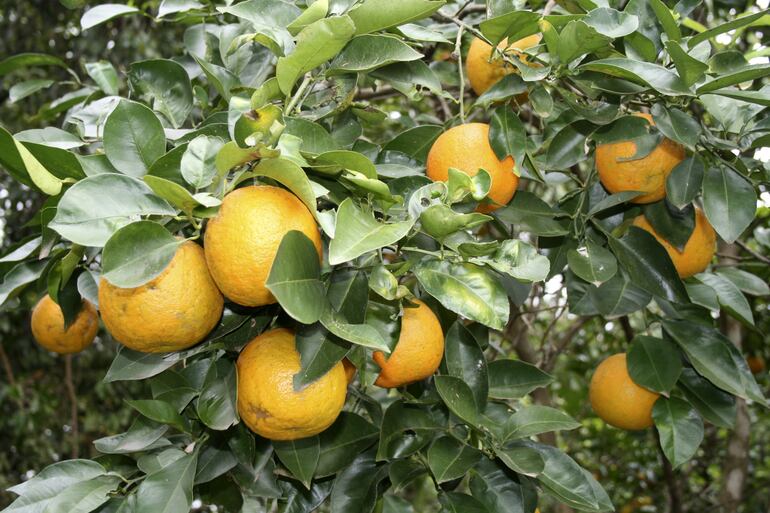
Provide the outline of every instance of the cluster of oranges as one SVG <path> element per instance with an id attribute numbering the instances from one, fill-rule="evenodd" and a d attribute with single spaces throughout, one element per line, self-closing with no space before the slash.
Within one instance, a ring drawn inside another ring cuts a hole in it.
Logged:
<path id="1" fill-rule="evenodd" d="M 282 238 L 290 230 L 299 230 L 312 241 L 321 259 L 323 242 L 312 214 L 299 199 L 284 189 L 265 185 L 242 187 L 226 195 L 217 216 L 207 223 L 203 248 L 191 240 L 181 244 L 167 268 L 150 282 L 135 288 L 120 288 L 102 279 L 99 286 L 99 306 L 104 325 L 117 341 L 136 351 L 155 353 L 177 351 L 196 345 L 218 324 L 225 299 L 250 308 L 276 303 L 265 283 Z M 238 359 L 238 408 L 241 418 L 255 432 L 272 440 L 300 439 L 323 431 L 335 420 L 344 405 L 348 383 L 356 371 L 347 359 L 336 364 L 328 373 L 299 391 L 293 388 L 293 377 L 301 368 L 293 332 L 278 327 L 256 337 L 243 350 Z M 446 181 L 451 167 L 473 175 L 483 168 L 492 176 L 488 200 L 478 208 L 486 213 L 509 203 L 518 185 L 512 157 L 499 160 L 489 144 L 489 124 L 469 123 L 449 129 L 436 140 L 427 156 L 426 171 L 430 179 Z M 372 359 L 382 368 L 375 384 L 384 387 L 396 387 L 426 378 L 436 371 L 443 355 L 444 336 L 437 318 L 429 307 L 417 299 L 404 309 L 400 337 L 391 355 L 375 352 Z M 636 144 L 627 141 L 597 146 L 596 163 L 601 181 L 610 192 L 633 190 L 644 192 L 632 201 L 643 204 L 664 198 L 666 176 L 684 157 L 684 148 L 666 138 L 644 158 L 624 161 L 636 153 Z M 650 412 L 657 395 L 635 385 L 627 373 L 624 354 L 614 355 L 600 365 L 591 384 L 591 401 L 599 415 L 613 425 L 635 430 L 651 424 Z M 36 305 L 32 317 L 32 331 L 39 344 L 60 354 L 80 351 L 94 340 L 98 326 L 97 309 L 86 300 L 73 323 L 65 329 L 62 311 L 47 295 Z M 653 234 L 667 250 L 682 278 L 704 270 L 714 254 L 715 234 L 702 212 L 697 209 L 695 229 L 682 252 L 660 237 L 642 215 L 633 224 Z M 476 94 L 481 94 L 514 68 L 493 56 L 492 47 L 477 38 L 472 44 L 467 59 L 468 78 Z M 524 65 L 537 66 L 522 51 L 539 43 L 539 36 L 531 36 L 511 45 L 513 53 Z"/>
<path id="2" fill-rule="evenodd" d="M 183 242 L 164 271 L 143 286 L 121 289 L 102 278 L 98 293 L 102 321 L 114 338 L 130 349 L 150 353 L 179 351 L 197 344 L 216 326 L 222 314 L 225 297 L 239 305 L 257 307 L 277 302 L 264 284 L 283 236 L 291 230 L 299 230 L 312 241 L 320 258 L 322 253 L 321 236 L 313 216 L 300 200 L 286 190 L 270 186 L 249 186 L 235 190 L 226 196 L 216 217 L 209 222 L 205 233 L 204 248 L 191 241 Z M 244 348 L 238 358 L 238 410 L 243 421 L 256 433 L 273 440 L 286 440 L 307 437 L 322 431 L 334 422 L 345 402 L 347 386 L 357 370 L 347 359 L 337 363 L 330 371 L 301 390 L 294 390 L 293 377 L 300 369 L 300 358 L 296 349 L 294 332 L 277 327 L 260 335 Z M 376 384 L 383 387 L 397 387 L 426 378 L 436 371 L 443 355 L 444 337 L 438 319 L 429 307 L 418 299 L 404 309 L 399 341 L 389 357 L 380 352 L 373 353 L 374 361 L 382 368 Z M 86 300 L 75 319 L 66 329 L 61 308 L 46 295 L 34 309 L 31 322 L 33 335 L 41 345 L 52 351 L 65 354 L 81 351 L 93 341 L 99 326 L 96 307 Z"/>

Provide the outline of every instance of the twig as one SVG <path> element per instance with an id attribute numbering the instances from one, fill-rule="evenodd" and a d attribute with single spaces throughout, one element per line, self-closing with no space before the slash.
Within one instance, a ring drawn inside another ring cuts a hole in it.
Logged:
<path id="1" fill-rule="evenodd" d="M 550 372 L 555 365 L 556 360 L 555 356 L 562 353 L 583 327 L 586 324 L 594 318 L 592 317 L 580 317 L 570 328 L 553 346 L 553 348 L 548 354 L 544 355 L 541 367 L 545 372 Z"/>
<path id="2" fill-rule="evenodd" d="M 681 502 L 681 496 L 676 475 L 671 464 L 666 457 L 660 442 L 660 437 L 656 428 L 654 435 L 657 441 L 656 445 L 662 462 L 663 471 L 669 494 L 669 513 L 682 513 Z"/>
<path id="3" fill-rule="evenodd" d="M 462 52 L 461 48 L 463 31 L 466 26 L 463 22 L 459 26 L 453 54 L 457 57 L 458 63 L 459 85 L 460 88 L 459 93 L 459 111 L 461 122 L 465 123 L 464 98 L 464 84 L 465 80 L 463 71 Z"/>
<path id="4" fill-rule="evenodd" d="M 543 16 L 545 16 L 549 15 L 556 5 L 556 0 L 548 0 L 548 1 L 545 6 L 543 12 Z"/>
<path id="5" fill-rule="evenodd" d="M 767 257 L 755 251 L 749 247 L 744 242 L 740 240 L 736 240 L 735 243 L 742 249 L 750 254 L 755 258 L 765 263 L 770 263 L 770 258 Z"/>
<path id="6" fill-rule="evenodd" d="M 294 95 L 289 101 L 286 107 L 285 115 L 291 115 L 291 113 L 294 108 L 298 103 L 299 99 L 301 98 L 305 91 L 312 81 L 312 75 L 309 73 L 307 73 L 304 78 L 302 82 L 297 90 Z"/>
<path id="7" fill-rule="evenodd" d="M 79 423 L 78 414 L 77 397 L 73 381 L 72 370 L 72 354 L 65 355 L 65 384 L 68 394 L 70 405 L 71 426 L 72 440 L 71 455 L 72 459 L 77 459 L 79 456 Z"/>

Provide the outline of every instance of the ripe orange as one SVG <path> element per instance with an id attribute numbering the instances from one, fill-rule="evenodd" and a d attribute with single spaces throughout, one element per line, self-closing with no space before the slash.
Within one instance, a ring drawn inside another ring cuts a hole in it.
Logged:
<path id="1" fill-rule="evenodd" d="M 83 300 L 82 307 L 72 323 L 65 330 L 63 313 L 60 307 L 49 295 L 45 295 L 37 304 L 33 310 L 31 318 L 31 330 L 36 341 L 47 350 L 61 354 L 68 354 L 80 352 L 92 343 L 98 330 L 98 317 L 96 309 L 89 301 Z"/>
<path id="2" fill-rule="evenodd" d="M 108 330 L 117 340 L 133 350 L 149 353 L 177 351 L 187 348 L 199 342 L 215 327 L 221 316 L 223 308 L 223 298 L 207 270 L 203 249 L 194 242 L 188 241 L 180 245 L 171 261 L 161 274 L 146 284 L 133 288 L 118 288 L 102 278 L 99 287 L 99 300 L 102 318 Z"/>
<path id="3" fill-rule="evenodd" d="M 270 186 L 249 186 L 234 190 L 226 196 L 216 217 L 209 221 L 205 233 L 205 255 L 212 277 L 223 294 L 232 301 L 245 306 L 259 306 L 275 303 L 276 299 L 264 285 L 283 236 L 291 230 L 301 231 L 313 242 L 320 256 L 322 251 L 320 234 L 313 216 L 298 198 L 284 189 Z"/>
<path id="4" fill-rule="evenodd" d="M 659 395 L 635 384 L 628 373 L 625 353 L 619 353 L 606 358 L 597 368 L 590 383 L 590 401 L 592 407 L 599 417 L 609 424 L 622 429 L 631 430 L 641 430 L 653 425 L 652 408 Z"/>
<path id="5" fill-rule="evenodd" d="M 692 233 L 681 252 L 658 234 L 643 215 L 637 216 L 632 224 L 652 234 L 667 251 L 680 277 L 685 278 L 692 276 L 705 270 L 713 258 L 716 248 L 716 234 L 701 209 L 695 208 L 695 225 Z"/>
<path id="6" fill-rule="evenodd" d="M 614 193 L 625 191 L 640 191 L 646 193 L 630 200 L 634 203 L 650 203 L 662 199 L 665 195 L 665 184 L 666 178 L 673 168 L 685 158 L 685 150 L 683 146 L 667 138 L 663 138 L 659 145 L 643 158 L 635 160 L 622 161 L 618 160 L 634 156 L 637 150 L 636 143 L 629 141 L 624 141 L 598 145 L 595 152 L 596 166 L 601 182 L 609 192 Z M 649 114 L 638 113 L 634 114 L 646 119 L 654 125 L 652 118 Z"/>
<path id="7" fill-rule="evenodd" d="M 342 409 L 346 398 L 347 380 L 343 365 L 340 361 L 327 373 L 301 390 L 295 391 L 293 385 L 293 377 L 300 369 L 300 356 L 296 349 L 294 332 L 279 327 L 256 337 L 243 349 L 237 361 L 238 379 L 238 411 L 241 418 L 250 429 L 261 436 L 273 440 L 291 440 L 309 437 L 326 429 L 334 422 Z"/>
<path id="8" fill-rule="evenodd" d="M 492 46 L 478 38 L 473 38 L 466 59 L 466 71 L 472 88 L 477 95 L 481 95 L 506 75 L 512 73 L 518 73 L 518 69 L 504 60 L 498 55 L 493 55 Z M 519 40 L 510 45 L 511 50 L 505 50 L 509 47 L 506 39 L 499 43 L 498 49 L 514 55 L 525 64 L 531 67 L 543 67 L 540 63 L 530 62 L 529 58 L 523 51 L 537 45 L 542 37 L 539 33 Z M 516 97 L 521 101 L 526 100 L 526 94 Z"/>
<path id="9" fill-rule="evenodd" d="M 452 127 L 438 137 L 429 151 L 427 159 L 427 176 L 434 181 L 447 181 L 450 167 L 455 168 L 471 176 L 476 175 L 482 168 L 491 175 L 491 185 L 487 198 L 495 204 L 482 204 L 478 210 L 484 212 L 492 211 L 508 203 L 515 193 L 519 179 L 513 171 L 514 161 L 510 156 L 501 161 L 496 156 L 489 143 L 489 125 L 481 123 L 470 123 Z"/>
<path id="10" fill-rule="evenodd" d="M 342 361 L 346 377 L 347 382 L 348 384 L 352 383 L 355 378 L 356 372 L 357 374 L 357 369 L 355 365 L 347 358 L 343 358 Z"/>
<path id="11" fill-rule="evenodd" d="M 405 307 L 401 327 L 400 335 L 395 348 L 388 358 L 380 350 L 373 353 L 374 362 L 382 369 L 374 384 L 386 388 L 393 388 L 412 383 L 426 378 L 432 375 L 438 368 L 442 359 L 444 350 L 444 335 L 440 324 L 434 313 L 426 304 L 419 300 L 412 300 L 419 306 L 415 308 Z"/>

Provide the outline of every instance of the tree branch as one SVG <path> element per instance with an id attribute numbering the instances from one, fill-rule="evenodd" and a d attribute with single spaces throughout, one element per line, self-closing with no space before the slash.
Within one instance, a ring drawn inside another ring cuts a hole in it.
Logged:
<path id="1" fill-rule="evenodd" d="M 770 264 L 770 258 L 767 257 L 751 249 L 747 244 L 740 240 L 736 240 L 735 243 L 742 249 L 751 255 L 758 260 L 762 262 Z"/>
<path id="2" fill-rule="evenodd" d="M 671 464 L 666 457 L 660 442 L 660 435 L 655 427 L 654 433 L 656 444 L 661 461 L 663 470 L 664 478 L 668 488 L 669 502 L 669 513 L 682 513 L 682 507 L 681 494 L 676 474 L 675 473 Z"/>
<path id="3" fill-rule="evenodd" d="M 74 386 L 72 370 L 72 354 L 67 354 L 64 359 L 65 363 L 65 385 L 68 394 L 70 405 L 71 429 L 72 439 L 71 456 L 73 460 L 79 458 L 79 427 L 78 410 L 76 390 Z"/>

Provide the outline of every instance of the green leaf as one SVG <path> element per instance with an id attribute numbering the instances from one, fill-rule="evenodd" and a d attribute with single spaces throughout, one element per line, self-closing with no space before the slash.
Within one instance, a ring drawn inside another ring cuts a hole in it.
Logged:
<path id="1" fill-rule="evenodd" d="M 139 10 L 135 7 L 119 4 L 103 4 L 95 6 L 84 13 L 80 20 L 81 30 L 84 31 L 110 20 L 116 17 L 139 12 Z"/>
<path id="2" fill-rule="evenodd" d="M 683 251 L 692 234 L 695 227 L 695 208 L 691 205 L 687 205 L 681 210 L 677 210 L 668 204 L 667 200 L 665 199 L 657 202 L 643 205 L 644 216 L 653 228 L 656 233 L 662 237 L 679 251 Z"/>
<path id="3" fill-rule="evenodd" d="M 532 193 L 524 190 L 518 190 L 508 205 L 495 211 L 493 215 L 503 221 L 518 226 L 521 231 L 527 231 L 542 237 L 555 237 L 568 234 L 568 231 L 555 219 L 560 213 Z"/>
<path id="4" fill-rule="evenodd" d="M 570 249 L 567 253 L 567 258 L 570 269 L 579 277 L 597 286 L 613 277 L 617 271 L 617 261 L 611 252 L 607 249 L 587 239 L 585 245 L 575 249 Z"/>
<path id="5" fill-rule="evenodd" d="M 554 447 L 522 440 L 521 444 L 537 450 L 545 460 L 545 468 L 537 478 L 547 491 L 561 501 L 577 509 L 584 511 L 601 512 L 614 510 L 611 501 L 601 486 L 588 471 L 579 466 L 574 460 Z"/>
<path id="6" fill-rule="evenodd" d="M 14 84 L 8 91 L 9 100 L 11 103 L 15 103 L 41 90 L 49 87 L 55 83 L 55 81 L 46 79 L 31 79 L 33 80 L 28 80 Z"/>
<path id="7" fill-rule="evenodd" d="M 649 4 L 656 16 L 659 22 L 663 28 L 670 41 L 680 41 L 682 37 L 679 27 L 671 11 L 662 0 L 649 0 Z"/>
<path id="8" fill-rule="evenodd" d="M 605 197 L 595 204 L 592 205 L 587 214 L 590 218 L 599 213 L 610 209 L 629 201 L 642 193 L 638 191 L 624 191 L 622 192 L 616 193 Z"/>
<path id="9" fill-rule="evenodd" d="M 121 99 L 108 118 L 104 126 L 104 148 L 106 156 L 115 168 L 126 175 L 137 177 L 145 175 L 152 164 L 165 153 L 166 145 L 165 136 L 161 122 L 150 109 L 139 103 L 128 100 Z"/>
<path id="10" fill-rule="evenodd" d="M 541 454 L 534 449 L 512 443 L 514 444 L 507 444 L 504 448 L 497 450 L 497 455 L 504 464 L 509 468 L 520 474 L 535 477 L 541 473 L 545 467 L 545 462 Z"/>
<path id="11" fill-rule="evenodd" d="M 186 431 L 187 428 L 186 421 L 176 410 L 172 405 L 167 402 L 160 400 L 127 400 L 126 403 L 133 408 L 146 417 L 157 422 L 171 425 L 182 431 Z"/>
<path id="12" fill-rule="evenodd" d="M 544 280 L 549 275 L 550 263 L 547 257 L 540 255 L 534 247 L 527 243 L 519 240 L 504 240 L 493 256 L 484 256 L 470 259 L 474 263 L 487 265 L 498 272 L 507 274 L 516 279 L 526 283 Z"/>
<path id="13" fill-rule="evenodd" d="M 770 295 L 770 286 L 761 278 L 756 275 L 739 269 L 734 267 L 725 267 L 717 269 L 717 274 L 723 276 L 729 280 L 742 291 L 747 294 L 757 296 L 765 296 Z"/>
<path id="14" fill-rule="evenodd" d="M 743 323 L 752 326 L 754 325 L 754 319 L 750 304 L 738 287 L 732 281 L 719 274 L 705 273 L 701 273 L 695 276 L 700 281 L 715 290 L 720 305 L 732 315 Z"/>
<path id="15" fill-rule="evenodd" d="M 653 391 L 667 395 L 674 387 L 682 371 L 682 365 L 679 353 L 671 343 L 662 339 L 638 334 L 633 340 L 632 344 L 627 356 L 627 366 L 629 375 L 635 383 Z"/>
<path id="16" fill-rule="evenodd" d="M 44 193 L 51 196 L 58 195 L 62 188 L 62 181 L 48 171 L 22 143 L 15 139 L 13 139 L 18 154 L 32 182 Z"/>
<path id="17" fill-rule="evenodd" d="M 158 9 L 158 13 L 157 18 L 159 19 L 172 14 L 182 13 L 205 8 L 205 5 L 195 0 L 162 0 Z"/>
<path id="18" fill-rule="evenodd" d="M 310 489 L 310 483 L 319 460 L 320 452 L 319 436 L 312 436 L 310 437 L 296 440 L 286 441 L 274 441 L 273 446 L 278 457 L 291 473 L 297 479 L 304 484 L 306 488 Z"/>
<path id="19" fill-rule="evenodd" d="M 445 4 L 444 0 L 366 0 L 350 10 L 348 14 L 355 24 L 355 34 L 366 34 L 401 25 L 428 17 Z"/>
<path id="20" fill-rule="evenodd" d="M 15 486 L 8 488 L 8 491 L 20 495 L 5 511 L 16 513 L 26 513 L 41 512 L 59 496 L 68 489 L 81 483 L 104 475 L 106 471 L 104 467 L 95 461 L 80 459 L 73 459 L 55 463 L 46 467 L 32 478 Z"/>
<path id="21" fill-rule="evenodd" d="M 697 34 L 688 40 L 688 46 L 691 50 L 700 43 L 712 38 L 720 34 L 744 27 L 749 25 L 760 18 L 766 15 L 767 11 L 763 11 L 741 17 L 736 18 L 732 20 Z"/>
<path id="22" fill-rule="evenodd" d="M 690 87 L 703 78 L 708 69 L 708 65 L 695 58 L 684 50 L 679 42 L 669 40 L 665 42 L 666 50 L 673 61 L 679 75 L 687 86 Z"/>
<path id="23" fill-rule="evenodd" d="M 652 415 L 659 433 L 661 445 L 666 456 L 674 468 L 678 467 L 693 457 L 703 439 L 704 433 L 704 428 L 702 420 L 695 410 L 685 401 L 675 397 L 670 399 L 661 396 L 654 404 Z"/>
<path id="24" fill-rule="evenodd" d="M 517 399 L 525 396 L 535 389 L 546 386 L 553 381 L 553 377 L 539 369 L 535 366 L 519 360 L 499 359 L 488 363 L 489 385 L 489 396 L 496 399 Z"/>
<path id="25" fill-rule="evenodd" d="M 140 416 L 135 419 L 128 431 L 117 435 L 109 436 L 94 440 L 94 446 L 100 452 L 106 454 L 125 454 L 144 451 L 152 448 L 159 447 L 170 442 L 160 439 L 168 430 L 168 425 L 158 424 Z"/>
<path id="26" fill-rule="evenodd" d="M 86 481 L 81 481 L 70 486 L 57 495 L 49 502 L 42 513 L 56 513 L 65 511 L 69 513 L 89 513 L 108 501 L 111 492 L 113 492 L 121 481 L 120 477 L 113 475 L 106 475 L 96 477 Z"/>
<path id="27" fill-rule="evenodd" d="M 584 120 L 578 120 L 564 127 L 558 131 L 550 143 L 546 155 L 546 164 L 549 169 L 560 170 L 564 170 L 586 159 L 586 152 L 585 147 L 587 138 L 595 127 L 590 123 Z"/>
<path id="28" fill-rule="evenodd" d="M 704 211 L 709 222 L 722 239 L 729 243 L 733 243 L 751 223 L 755 216 L 757 196 L 754 187 L 743 177 L 735 171 L 722 166 L 708 170 L 705 175 L 703 183 L 703 197 Z"/>
<path id="29" fill-rule="evenodd" d="M 667 319 L 663 321 L 663 326 L 666 331 L 684 351 L 696 371 L 715 385 L 721 389 L 743 398 L 753 400 L 764 405 L 766 401 L 743 357 L 731 342 L 713 328 L 682 320 Z"/>
<path id="30" fill-rule="evenodd" d="M 428 207 L 420 213 L 420 221 L 421 227 L 425 232 L 438 240 L 442 240 L 448 236 L 461 230 L 467 230 L 485 223 L 493 219 L 489 216 L 475 212 L 466 214 L 457 213 L 448 206 L 444 204 L 436 204 Z"/>
<path id="31" fill-rule="evenodd" d="M 424 290 L 439 301 L 443 306 L 468 319 L 479 322 L 494 329 L 502 329 L 508 321 L 509 308 L 507 295 L 501 285 L 479 266 L 467 263 L 453 263 L 446 260 L 423 260 L 415 266 L 414 273 Z"/>
<path id="32" fill-rule="evenodd" d="M 470 475 L 469 488 L 474 498 L 483 504 L 487 513 L 498 512 L 514 512 L 533 511 L 536 506 L 538 493 L 533 482 L 525 479 L 516 479 L 512 477 L 503 464 L 495 460 L 483 458 Z"/>
<path id="33" fill-rule="evenodd" d="M 376 427 L 359 415 L 343 411 L 333 425 L 319 435 L 320 447 L 318 462 L 315 472 L 316 477 L 324 477 L 334 474 L 351 463 L 356 456 L 374 443 L 378 439 L 379 431 Z"/>
<path id="34" fill-rule="evenodd" d="M 489 513 L 489 510 L 479 501 L 470 495 L 457 492 L 441 492 L 438 498 L 443 508 L 441 513 Z"/>
<path id="35" fill-rule="evenodd" d="M 265 285 L 273 294 L 286 312 L 295 319 L 305 324 L 311 324 L 319 320 L 323 311 L 325 303 L 325 290 L 323 284 L 320 280 L 320 265 L 317 252 L 311 240 L 300 231 L 292 230 L 285 234 L 279 246 L 276 256 Z"/>
<path id="36" fill-rule="evenodd" d="M 366 72 L 393 63 L 420 59 L 422 55 L 398 38 L 388 35 L 361 35 L 353 38 L 331 63 L 328 73 L 345 72 Z"/>
<path id="37" fill-rule="evenodd" d="M 324 375 L 338 363 L 349 351 L 351 347 L 349 343 L 337 337 L 329 332 L 319 324 L 299 329 L 296 336 L 296 346 L 300 355 L 301 365 L 300 371 L 294 375 L 293 381 L 295 390 L 299 390 Z"/>
<path id="38" fill-rule="evenodd" d="M 22 142 L 28 142 L 66 150 L 80 147 L 87 144 L 77 136 L 71 133 L 55 127 L 47 127 L 42 129 L 30 129 L 19 132 L 14 135 L 15 139 Z"/>
<path id="39" fill-rule="evenodd" d="M 178 353 L 165 354 L 149 353 L 141 353 L 121 346 L 118 351 L 113 361 L 104 378 L 104 382 L 110 382 L 130 380 L 143 380 L 156 375 L 171 367 L 180 360 Z"/>
<path id="40" fill-rule="evenodd" d="M 185 454 L 159 470 L 150 474 L 140 484 L 136 492 L 137 499 L 136 504 L 136 511 L 148 511 L 168 513 L 189 513 L 193 499 L 193 485 L 198 455 L 197 450 L 191 454 Z"/>
<path id="41" fill-rule="evenodd" d="M 3 76 L 16 70 L 28 67 L 39 66 L 57 66 L 67 69 L 66 63 L 58 57 L 41 53 L 22 53 L 10 56 L 0 61 L 0 76 Z"/>
<path id="42" fill-rule="evenodd" d="M 195 405 L 198 416 L 203 424 L 214 430 L 225 430 L 238 422 L 236 403 L 237 382 L 235 365 L 232 361 L 222 358 L 211 365 L 208 371 L 199 396 Z"/>
<path id="43" fill-rule="evenodd" d="M 558 55 L 561 63 L 568 64 L 582 56 L 589 53 L 608 48 L 612 39 L 600 33 L 594 28 L 585 23 L 583 20 L 572 20 L 561 31 L 558 49 Z"/>
<path id="44" fill-rule="evenodd" d="M 694 199 L 701 190 L 705 169 L 702 159 L 696 155 L 687 158 L 675 166 L 666 179 L 666 199 L 678 209 L 682 209 Z"/>
<path id="45" fill-rule="evenodd" d="M 770 66 L 763 64 L 745 67 L 735 72 L 722 75 L 715 79 L 705 83 L 697 88 L 697 94 L 704 94 L 745 82 L 748 82 L 770 75 Z"/>
<path id="46" fill-rule="evenodd" d="M 406 457 L 419 450 L 430 442 L 433 437 L 434 432 L 438 430 L 439 426 L 426 410 L 416 405 L 408 405 L 399 400 L 389 406 L 385 412 L 381 424 L 379 445 L 377 453 L 378 460 Z M 409 431 L 409 436 L 404 435 Z"/>
<path id="47" fill-rule="evenodd" d="M 378 483 L 387 476 L 387 466 L 377 466 L 373 450 L 358 455 L 350 466 L 340 472 L 334 481 L 330 501 L 330 510 L 334 512 L 343 512 L 354 511 L 364 513 L 371 513 L 378 498 Z"/>
<path id="48" fill-rule="evenodd" d="M 142 285 L 159 276 L 172 260 L 179 246 L 183 241 L 176 238 L 163 225 L 150 221 L 141 221 L 127 225 L 115 232 L 106 243 L 102 255 L 102 264 L 103 278 L 119 288 L 133 288 Z"/>
<path id="49" fill-rule="evenodd" d="M 463 379 L 469 386 L 474 396 L 475 401 L 481 411 L 486 405 L 489 388 L 486 359 L 484 353 L 477 340 L 460 321 L 455 321 L 447 332 L 445 340 L 445 362 L 450 375 Z"/>
<path id="50" fill-rule="evenodd" d="M 85 68 L 88 74 L 97 84 L 104 93 L 108 95 L 118 95 L 120 86 L 120 80 L 114 67 L 109 61 L 100 60 L 102 61 L 86 63 Z"/>
<path id="51" fill-rule="evenodd" d="M 83 179 L 67 190 L 58 204 L 55 216 L 48 226 L 67 239 L 84 246 L 102 247 L 115 231 L 144 215 L 175 215 L 176 211 L 165 201 L 154 195 L 148 186 L 141 181 L 127 176 L 116 174 L 100 174 Z"/>
<path id="52" fill-rule="evenodd" d="M 578 428 L 581 424 L 577 422 L 567 414 L 554 408 L 540 405 L 533 405 L 521 408 L 508 418 L 504 426 L 505 440 L 523 438 L 527 438 L 542 433 L 561 430 L 570 430 Z"/>
<path id="53" fill-rule="evenodd" d="M 152 175 L 144 175 L 143 180 L 152 190 L 158 197 L 169 202 L 171 206 L 188 214 L 192 214 L 193 210 L 201 204 L 186 188 L 172 181 Z"/>
<path id="54" fill-rule="evenodd" d="M 656 64 L 624 58 L 614 57 L 592 61 L 579 67 L 583 71 L 595 71 L 650 87 L 667 96 L 693 96 L 694 94 L 686 84 L 676 74 L 665 68 Z"/>
<path id="55" fill-rule="evenodd" d="M 661 103 L 656 103 L 652 108 L 652 114 L 657 127 L 665 136 L 686 146 L 693 149 L 699 140 L 701 132 L 701 126 L 699 122 L 689 115 L 675 108 L 667 108 Z"/>
<path id="56" fill-rule="evenodd" d="M 194 54 L 192 56 L 203 71 L 209 82 L 224 100 L 229 102 L 231 98 L 231 90 L 239 85 L 239 79 L 231 72 L 225 68 L 205 61 Z"/>
<path id="57" fill-rule="evenodd" d="M 666 251 L 651 234 L 639 228 L 631 226 L 626 235 L 620 239 L 613 237 L 608 238 L 610 247 L 633 282 L 652 294 L 675 302 L 688 303 L 688 297 L 685 289 Z"/>
<path id="58" fill-rule="evenodd" d="M 482 453 L 477 449 L 463 443 L 451 436 L 444 436 L 435 440 L 429 449 L 427 455 L 427 461 L 431 471 L 434 476 L 437 483 L 442 483 L 463 477 L 482 457 Z"/>
<path id="59" fill-rule="evenodd" d="M 178 128 L 182 126 L 192 110 L 193 106 L 193 98 L 190 80 L 183 66 L 174 61 L 165 59 L 153 59 L 132 63 L 128 69 L 128 76 L 132 89 L 140 95 L 146 96 L 153 100 L 153 109 L 162 113 L 171 123 L 173 127 Z"/>
<path id="60" fill-rule="evenodd" d="M 276 69 L 276 75 L 282 92 L 288 95 L 299 77 L 305 73 L 328 61 L 338 54 L 355 33 L 355 26 L 349 16 L 345 15 L 321 19 L 302 29 L 297 36 L 297 44 L 292 53 L 285 57 L 279 58 Z"/>
<path id="61" fill-rule="evenodd" d="M 491 116 L 489 132 L 489 139 L 490 145 L 498 159 L 503 160 L 510 155 L 517 166 L 521 166 L 523 161 L 526 149 L 527 136 L 525 128 L 515 111 L 507 105 L 496 109 Z"/>
<path id="62" fill-rule="evenodd" d="M 385 352 L 390 354 L 390 348 L 381 335 L 372 325 L 359 323 L 350 323 L 339 314 L 330 306 L 326 305 L 320 319 L 321 323 L 325 328 L 338 337 L 358 345 Z"/>
<path id="63" fill-rule="evenodd" d="M 287 187 L 290 190 L 302 201 L 314 217 L 318 216 L 316 208 L 316 201 L 312 186 L 303 169 L 293 162 L 285 158 L 280 157 L 278 158 L 264 158 L 260 162 L 252 171 L 248 176 L 264 176 L 275 180 Z"/>
<path id="64" fill-rule="evenodd" d="M 217 173 L 216 164 L 216 158 L 224 143 L 220 138 L 203 135 L 201 135 L 190 141 L 181 159 L 181 173 L 187 183 L 193 186 L 196 190 L 204 188 L 210 185 Z"/>
<path id="65" fill-rule="evenodd" d="M 483 35 L 488 38 L 493 45 L 496 45 L 506 37 L 511 42 L 517 41 L 538 31 L 538 21 L 540 18 L 540 13 L 522 10 L 514 10 L 504 14 L 490 18 L 480 23 L 479 28 Z"/>
<path id="66" fill-rule="evenodd" d="M 479 426 L 480 422 L 479 410 L 470 387 L 460 378 L 452 376 L 442 375 L 438 375 L 434 377 L 434 384 L 439 395 L 451 412 L 468 424 L 475 426 Z"/>
<path id="67" fill-rule="evenodd" d="M 231 450 L 212 444 L 207 444 L 202 447 L 198 460 L 194 482 L 196 485 L 209 482 L 221 476 L 233 468 L 238 464 L 238 460 Z"/>
<path id="68" fill-rule="evenodd" d="M 400 133 L 383 146 L 383 152 L 388 151 L 400 152 L 413 158 L 421 162 L 425 162 L 429 151 L 435 141 L 444 131 L 443 127 L 436 125 L 423 125 L 410 128 Z"/>
<path id="69" fill-rule="evenodd" d="M 639 25 L 639 20 L 637 16 L 607 7 L 598 7 L 589 11 L 583 19 L 583 22 L 592 27 L 599 33 L 611 38 L 618 38 L 626 36 L 636 31 Z"/>
<path id="70" fill-rule="evenodd" d="M 406 236 L 412 226 L 413 221 L 406 221 L 395 223 L 379 223 L 371 212 L 365 212 L 355 205 L 352 199 L 347 198 L 338 206 L 334 237 L 329 246 L 329 265 L 337 265 L 351 260 L 366 253 L 394 243 Z"/>
<path id="71" fill-rule="evenodd" d="M 679 385 L 685 396 L 704 418 L 717 426 L 732 429 L 735 423 L 736 415 L 736 404 L 734 396 L 717 388 L 691 368 L 685 368 L 680 376 Z"/>

